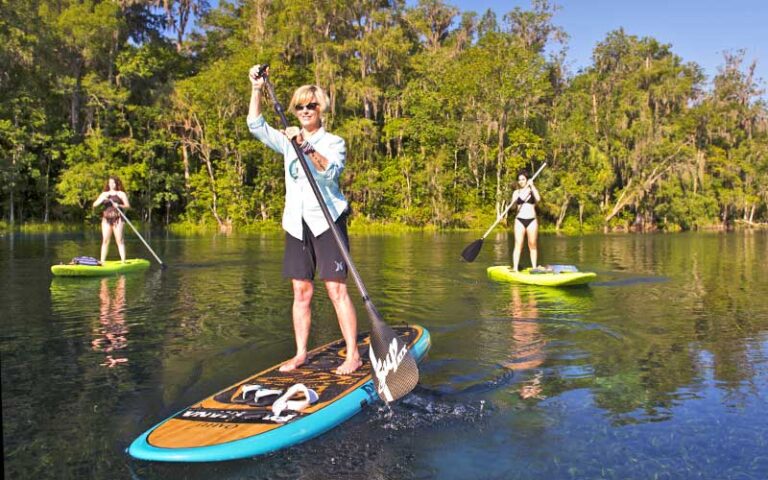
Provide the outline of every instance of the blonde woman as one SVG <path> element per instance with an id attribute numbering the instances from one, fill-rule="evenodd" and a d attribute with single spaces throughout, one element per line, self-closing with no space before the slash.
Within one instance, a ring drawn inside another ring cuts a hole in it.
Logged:
<path id="1" fill-rule="evenodd" d="M 291 281 L 294 296 L 292 314 L 296 345 L 296 355 L 280 367 L 280 372 L 292 371 L 307 362 L 307 346 L 311 323 L 311 301 L 314 289 L 313 281 L 316 273 L 323 282 L 335 310 L 346 345 L 347 357 L 335 370 L 337 374 L 348 375 L 363 365 L 357 348 L 357 316 L 346 286 L 348 269 L 331 231 L 290 142 L 294 137 L 298 143 L 321 192 L 323 199 L 348 248 L 347 222 L 349 206 L 339 188 L 339 179 L 345 165 L 346 149 L 344 140 L 323 129 L 323 113 L 328 109 L 329 99 L 320 87 L 313 85 L 300 86 L 293 94 L 288 110 L 295 114 L 300 127 L 290 127 L 283 133 L 266 123 L 261 111 L 261 102 L 264 80 L 259 74 L 260 65 L 250 68 L 249 77 L 252 86 L 247 122 L 250 132 L 268 147 L 283 156 L 286 188 L 285 204 L 281 223 L 286 233 L 283 266 L 283 276 Z"/>

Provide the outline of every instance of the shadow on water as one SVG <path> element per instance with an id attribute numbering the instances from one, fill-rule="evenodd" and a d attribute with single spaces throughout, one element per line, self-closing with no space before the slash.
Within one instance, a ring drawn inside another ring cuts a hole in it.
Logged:
<path id="1" fill-rule="evenodd" d="M 644 277 L 641 276 L 637 277 L 633 277 L 613 280 L 592 282 L 590 286 L 597 287 L 612 287 L 631 286 L 650 283 L 661 283 L 668 282 L 670 279 L 666 277 Z"/>

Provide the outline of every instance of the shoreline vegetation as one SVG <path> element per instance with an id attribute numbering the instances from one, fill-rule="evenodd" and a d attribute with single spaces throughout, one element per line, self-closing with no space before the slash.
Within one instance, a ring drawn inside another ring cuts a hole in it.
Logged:
<path id="1" fill-rule="evenodd" d="M 25 231 L 60 231 L 95 220 L 90 208 L 108 175 L 119 175 L 131 199 L 133 221 L 178 232 L 215 231 L 227 232 L 262 231 L 280 223 L 285 191 L 282 158 L 253 139 L 245 125 L 250 86 L 246 74 L 253 63 L 269 63 L 279 99 L 286 101 L 297 86 L 314 82 L 326 88 L 332 97 L 325 127 L 346 140 L 347 156 L 341 187 L 353 207 L 351 231 L 483 230 L 507 207 L 520 170 L 534 171 L 545 161 L 548 165 L 536 182 L 544 200 L 536 206 L 544 230 L 565 233 L 763 228 L 768 220 L 768 113 L 764 81 L 756 77 L 756 63 L 743 50 L 725 51 L 721 67 L 709 77 L 693 59 L 682 58 L 665 40 L 634 35 L 618 27 L 594 45 L 592 64 L 576 72 L 568 71 L 567 32 L 557 25 L 558 7 L 548 0 L 532 0 L 530 6 L 502 13 L 462 11 L 441 0 L 419 0 L 407 7 L 404 2 L 364 2 L 346 9 L 344 3 L 301 0 L 223 0 L 213 9 L 206 0 L 183 2 L 112 2 L 105 0 L 21 0 L 0 14 L 0 63 L 8 66 L 0 77 L 0 219 Z M 276 116 L 265 106 L 266 121 L 277 126 Z"/>
<path id="2" fill-rule="evenodd" d="M 156 226 L 151 227 L 181 236 L 189 235 L 228 234 L 283 233 L 282 228 L 278 222 L 265 222 L 223 230 L 215 223 L 202 224 L 176 223 L 165 226 Z M 353 234 L 395 234 L 415 232 L 483 232 L 486 227 L 479 226 L 471 227 L 451 227 L 439 228 L 433 225 L 428 225 L 419 227 L 396 222 L 364 222 L 356 221 L 349 224 L 349 231 Z M 94 223 L 68 223 L 58 222 L 42 223 L 33 221 L 11 225 L 4 221 L 0 221 L 0 234 L 18 233 L 31 234 L 56 233 L 76 233 L 87 231 L 99 232 L 100 225 Z M 541 226 L 540 234 L 574 236 L 600 233 L 611 234 L 656 233 L 680 233 L 683 229 L 648 229 L 642 230 L 627 228 L 620 226 L 612 228 L 589 228 L 579 229 L 562 228 L 558 230 L 551 226 Z M 718 232 L 752 230 L 768 230 L 768 222 L 756 223 L 738 221 L 730 225 L 715 224 L 700 226 L 694 231 L 707 232 Z M 511 226 L 501 222 L 494 231 L 511 231 Z M 147 228 L 145 224 L 135 223 L 140 232 Z"/>

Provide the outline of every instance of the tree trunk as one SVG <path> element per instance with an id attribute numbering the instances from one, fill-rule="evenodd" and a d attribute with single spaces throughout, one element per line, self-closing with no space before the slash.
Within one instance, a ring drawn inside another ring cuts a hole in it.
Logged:
<path id="1" fill-rule="evenodd" d="M 218 200 L 215 182 L 215 177 L 212 165 L 209 154 L 204 154 L 203 156 L 209 176 L 211 182 L 212 202 L 211 210 L 221 230 L 226 230 L 225 224 L 219 216 L 217 208 Z"/>
<path id="2" fill-rule="evenodd" d="M 46 165 L 45 185 L 44 204 L 44 213 L 43 220 L 46 225 L 49 221 L 50 201 L 50 166 L 52 160 L 48 159 Z"/>
<path id="3" fill-rule="evenodd" d="M 14 197 L 14 193 L 13 186 L 10 191 L 10 196 L 9 205 L 10 209 L 9 216 L 9 222 L 12 226 L 13 225 L 15 221 L 15 212 Z"/>
<path id="4" fill-rule="evenodd" d="M 598 117 L 597 106 L 597 97 L 595 93 L 593 91 L 592 96 L 592 112 L 593 122 L 595 130 L 595 133 L 598 133 L 599 129 Z"/>
<path id="5" fill-rule="evenodd" d="M 410 211 L 412 203 L 411 192 L 411 181 L 410 176 L 407 171 L 406 173 L 405 171 L 406 189 L 406 211 Z"/>
<path id="6" fill-rule="evenodd" d="M 627 183 L 625 188 L 609 214 L 605 218 L 605 222 L 609 221 L 621 211 L 626 206 L 631 203 L 636 201 L 639 194 L 649 192 L 654 185 L 658 182 L 671 167 L 669 163 L 685 145 L 681 145 L 674 153 L 668 156 L 657 166 L 653 170 L 645 180 L 641 179 L 641 183 L 631 191 L 630 187 L 635 177 L 631 177 Z"/>
<path id="7" fill-rule="evenodd" d="M 502 205 L 503 201 L 501 197 L 502 195 L 502 187 L 501 182 L 503 177 L 504 153 L 504 142 L 506 129 L 507 111 L 503 111 L 499 122 L 497 142 L 498 153 L 497 156 L 497 170 L 496 201 L 496 215 L 498 216 L 502 213 L 503 209 Z"/>
<path id="8" fill-rule="evenodd" d="M 487 196 L 486 186 L 488 162 L 488 150 L 487 145 L 483 145 L 482 149 L 483 151 L 482 162 L 483 160 L 482 166 L 481 189 L 481 198 L 483 201 L 486 200 Z"/>
<path id="9" fill-rule="evenodd" d="M 189 152 L 188 147 L 186 143 L 182 143 L 182 156 L 184 173 L 185 197 L 185 205 L 189 203 L 189 199 L 191 187 L 190 182 L 190 171 Z"/>
<path id="10" fill-rule="evenodd" d="M 72 92 L 70 104 L 70 125 L 73 132 L 77 135 L 81 133 L 78 129 L 79 121 L 80 97 L 80 90 L 82 81 L 81 74 L 81 62 L 78 62 L 75 69 L 75 74 L 76 82 Z"/>
<path id="11" fill-rule="evenodd" d="M 113 32 L 109 50 L 109 54 L 107 78 L 109 85 L 116 85 L 115 81 L 114 66 L 116 62 L 117 53 L 118 49 L 119 35 L 119 31 L 117 30 Z"/>
<path id="12" fill-rule="evenodd" d="M 630 203 L 631 197 L 632 196 L 628 197 L 627 194 L 632 183 L 632 177 L 627 184 L 624 190 L 617 200 L 617 201 L 610 213 L 605 217 L 605 221 L 608 222 L 623 209 L 626 205 Z"/>
<path id="13" fill-rule="evenodd" d="M 565 200 L 560 207 L 558 217 L 556 223 L 556 231 L 559 232 L 562 224 L 566 215 L 571 196 L 566 194 Z"/>
<path id="14" fill-rule="evenodd" d="M 177 31 L 177 42 L 176 47 L 177 53 L 181 53 L 183 49 L 184 34 L 189 16 L 189 12 L 190 8 L 189 2 L 180 2 L 179 7 L 178 24 L 176 29 Z"/>
<path id="15" fill-rule="evenodd" d="M 218 224 L 220 231 L 225 232 L 231 229 L 231 225 L 227 226 L 218 213 L 218 199 L 214 169 L 213 170 L 211 155 L 212 154 L 211 147 L 205 138 L 206 132 L 204 127 L 194 113 L 189 120 L 189 128 L 193 133 L 192 138 L 197 137 L 196 143 L 193 144 L 205 163 L 207 171 L 209 176 L 212 199 L 211 211 Z"/>
<path id="16" fill-rule="evenodd" d="M 452 189 L 452 193 L 454 200 L 453 204 L 454 211 L 458 211 L 458 195 L 456 195 L 457 186 L 458 178 L 458 149 L 454 148 L 454 159 L 453 170 Z"/>

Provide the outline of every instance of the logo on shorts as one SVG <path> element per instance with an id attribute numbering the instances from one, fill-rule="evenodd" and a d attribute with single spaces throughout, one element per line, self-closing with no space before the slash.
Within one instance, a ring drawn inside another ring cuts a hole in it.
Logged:
<path id="1" fill-rule="evenodd" d="M 344 265 L 343 261 L 334 261 L 336 266 L 335 272 L 339 272 L 344 271 Z"/>

